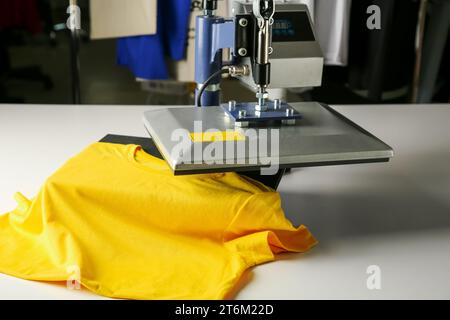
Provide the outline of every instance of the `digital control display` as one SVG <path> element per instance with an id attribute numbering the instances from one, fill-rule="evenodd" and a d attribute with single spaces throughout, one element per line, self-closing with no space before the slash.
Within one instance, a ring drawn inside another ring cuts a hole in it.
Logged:
<path id="1" fill-rule="evenodd" d="M 307 13 L 304 11 L 288 11 L 284 12 L 276 12 L 274 18 L 274 22 L 272 26 L 272 35 L 273 41 L 278 42 L 305 41 L 315 41 L 315 39 L 310 23 Z"/>
<path id="2" fill-rule="evenodd" d="M 295 34 L 295 30 L 291 21 L 290 20 L 282 19 L 278 19 L 280 20 L 275 20 L 273 26 L 273 35 L 276 36 L 294 36 Z"/>

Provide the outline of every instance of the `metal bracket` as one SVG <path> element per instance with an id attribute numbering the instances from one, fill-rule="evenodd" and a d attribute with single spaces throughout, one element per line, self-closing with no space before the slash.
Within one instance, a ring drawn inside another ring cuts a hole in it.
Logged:
<path id="1" fill-rule="evenodd" d="M 235 40 L 234 55 L 237 57 L 253 57 L 254 47 L 254 30 L 255 32 L 254 23 L 254 16 L 249 14 L 245 14 L 241 15 L 235 15 Z"/>
<path id="2" fill-rule="evenodd" d="M 280 101 L 279 99 L 274 101 L 268 101 L 266 105 L 268 107 L 264 110 L 257 110 L 257 103 L 236 103 L 236 101 L 231 101 L 227 104 L 222 104 L 221 106 L 227 116 L 234 120 L 235 126 L 242 127 L 247 127 L 251 124 L 272 122 L 273 121 L 280 121 L 284 125 L 295 125 L 297 120 L 301 119 L 302 115 L 296 110 L 288 104 Z"/>

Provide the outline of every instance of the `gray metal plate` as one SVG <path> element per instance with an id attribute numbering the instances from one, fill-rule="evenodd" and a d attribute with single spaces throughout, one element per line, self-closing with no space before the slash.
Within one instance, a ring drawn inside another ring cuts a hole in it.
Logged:
<path id="1" fill-rule="evenodd" d="M 209 129 L 216 129 L 221 131 L 235 130 L 233 120 L 219 107 L 198 108 L 194 107 L 178 108 L 171 108 L 149 111 L 144 114 L 144 123 L 147 130 L 155 142 L 159 150 L 175 174 L 191 174 L 211 172 L 238 171 L 266 167 L 276 155 L 280 168 L 286 168 L 387 161 L 393 156 L 393 150 L 386 144 L 352 122 L 328 106 L 313 102 L 306 103 L 291 103 L 292 107 L 302 114 L 303 118 L 293 126 L 273 126 L 267 129 L 272 130 L 278 130 L 279 139 L 278 150 L 275 155 L 269 153 L 265 156 L 260 154 L 256 157 L 250 156 L 250 146 L 260 140 L 259 131 L 265 127 L 247 128 L 259 133 L 255 136 L 248 136 L 245 141 L 238 141 L 227 142 L 221 160 L 217 162 L 217 153 L 210 157 L 211 142 L 192 142 L 186 145 L 183 149 L 184 156 L 173 152 L 180 144 L 180 140 L 175 139 L 173 134 L 181 129 L 191 132 L 199 132 L 198 128 L 194 128 L 194 122 L 201 123 L 203 132 Z M 267 145 L 269 150 L 272 143 L 270 131 L 269 131 Z M 225 152 L 231 143 L 235 152 Z M 235 151 L 240 147 L 245 149 L 244 155 Z"/>

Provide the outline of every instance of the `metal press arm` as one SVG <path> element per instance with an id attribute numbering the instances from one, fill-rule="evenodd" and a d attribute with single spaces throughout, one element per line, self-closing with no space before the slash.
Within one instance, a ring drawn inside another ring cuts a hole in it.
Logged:
<path id="1" fill-rule="evenodd" d="M 271 29 L 274 21 L 273 17 L 275 13 L 275 4 L 273 0 L 253 0 L 253 13 L 257 21 L 258 31 L 256 42 L 256 47 L 255 60 L 253 68 L 253 75 L 255 83 L 257 86 L 257 91 L 256 96 L 258 100 L 258 104 L 256 107 L 258 111 L 263 111 L 267 110 L 266 101 L 268 97 L 267 88 L 270 83 L 270 67 L 269 56 L 271 53 Z"/>

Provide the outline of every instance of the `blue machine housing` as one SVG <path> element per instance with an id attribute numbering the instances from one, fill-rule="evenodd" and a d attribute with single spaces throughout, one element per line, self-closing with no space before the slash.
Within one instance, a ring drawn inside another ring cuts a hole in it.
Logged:
<path id="1" fill-rule="evenodd" d="M 234 48 L 235 36 L 235 24 L 234 20 L 225 19 L 221 17 L 213 16 L 203 15 L 197 17 L 196 24 L 195 57 L 195 80 L 197 84 L 196 95 L 196 100 L 200 88 L 211 75 L 222 69 L 223 65 L 222 58 L 222 52 L 224 48 Z M 209 85 L 204 92 L 201 98 L 201 105 L 205 107 L 210 106 L 219 106 L 220 102 L 220 85 L 221 77 L 219 74 Z"/>

